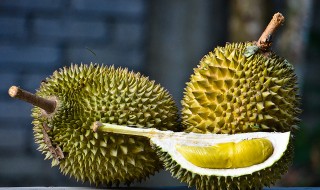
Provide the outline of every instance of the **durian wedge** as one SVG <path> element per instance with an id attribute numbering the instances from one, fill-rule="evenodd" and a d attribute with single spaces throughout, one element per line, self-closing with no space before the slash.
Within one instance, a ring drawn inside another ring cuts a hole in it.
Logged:
<path id="1" fill-rule="evenodd" d="M 226 134 L 205 134 L 167 131 L 162 131 L 152 128 L 136 128 L 105 123 L 95 122 L 92 127 L 95 132 L 102 132 L 141 136 L 148 137 L 167 170 L 179 179 L 186 182 L 191 186 L 196 185 L 198 189 L 210 189 L 241 188 L 245 189 L 252 188 L 261 188 L 261 185 L 268 185 L 271 178 L 271 182 L 276 178 L 280 177 L 278 172 L 281 168 L 286 167 L 287 164 L 282 165 L 283 159 L 288 159 L 288 152 L 291 152 L 290 136 L 290 132 L 259 132 L 235 134 L 230 135 Z"/>

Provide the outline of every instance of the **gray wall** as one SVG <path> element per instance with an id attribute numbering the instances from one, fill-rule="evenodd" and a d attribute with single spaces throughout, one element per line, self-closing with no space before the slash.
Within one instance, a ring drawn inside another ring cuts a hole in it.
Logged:
<path id="1" fill-rule="evenodd" d="M 202 57 L 218 45 L 223 46 L 226 41 L 227 33 L 226 28 L 228 7 L 225 1 L 193 0 L 191 1 L 178 0 L 172 1 L 166 0 L 153 1 L 150 7 L 148 39 L 147 57 L 147 61 L 145 66 L 147 70 L 147 74 L 158 82 L 162 84 L 171 92 L 177 103 L 180 107 L 180 101 L 183 96 L 183 89 L 190 76 L 193 72 L 193 68 L 197 65 Z"/>

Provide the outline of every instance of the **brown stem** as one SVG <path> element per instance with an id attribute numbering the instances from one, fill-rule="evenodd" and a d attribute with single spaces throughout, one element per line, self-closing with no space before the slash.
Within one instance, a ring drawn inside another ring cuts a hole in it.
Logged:
<path id="1" fill-rule="evenodd" d="M 99 127 L 103 126 L 102 125 L 102 123 L 98 121 L 97 121 L 95 122 L 94 122 L 92 126 L 92 130 L 95 132 L 98 132 Z"/>
<path id="2" fill-rule="evenodd" d="M 48 146 L 47 147 L 49 150 L 53 158 L 57 160 L 59 163 L 59 160 L 64 158 L 65 157 L 62 150 L 58 145 L 55 147 L 53 146 L 49 136 L 45 129 L 45 127 L 43 127 L 42 130 L 44 143 Z"/>
<path id="3" fill-rule="evenodd" d="M 17 98 L 32 104 L 35 106 L 39 107 L 46 111 L 47 114 L 50 114 L 54 112 L 56 107 L 56 101 L 54 100 L 49 100 L 36 95 L 21 89 L 20 88 L 16 86 L 12 86 L 8 91 L 9 95 L 13 98 Z"/>
<path id="4" fill-rule="evenodd" d="M 280 13 L 275 13 L 272 19 L 262 34 L 257 43 L 257 46 L 263 51 L 268 51 L 272 44 L 271 38 L 273 34 L 284 21 L 285 20 L 283 15 Z"/>

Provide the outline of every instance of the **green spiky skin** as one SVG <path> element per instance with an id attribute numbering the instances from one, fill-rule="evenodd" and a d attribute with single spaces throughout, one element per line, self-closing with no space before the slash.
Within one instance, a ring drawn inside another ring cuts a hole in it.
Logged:
<path id="1" fill-rule="evenodd" d="M 266 186 L 274 185 L 276 180 L 280 179 L 282 175 L 286 173 L 288 169 L 292 162 L 293 156 L 293 139 L 291 139 L 288 145 L 288 147 L 283 156 L 270 167 L 264 169 L 253 173 L 249 175 L 244 175 L 236 177 L 226 176 L 213 176 L 201 175 L 188 170 L 187 168 L 182 168 L 176 161 L 172 159 L 170 155 L 159 147 L 153 144 L 153 147 L 156 151 L 161 161 L 163 161 L 166 170 L 170 171 L 173 176 L 183 182 L 187 183 L 189 187 L 195 186 L 197 190 L 224 190 L 228 189 L 233 190 L 241 189 L 245 190 L 250 189 L 261 189 Z"/>
<path id="2" fill-rule="evenodd" d="M 178 121 L 177 108 L 169 93 L 163 88 L 138 73 L 129 72 L 125 69 L 96 65 L 73 65 L 69 68 L 64 68 L 55 72 L 41 84 L 40 89 L 36 92 L 39 96 L 58 100 L 57 110 L 51 114 L 47 115 L 39 108 L 35 107 L 32 111 L 35 141 L 39 144 L 39 150 L 46 155 L 46 159 L 53 158 L 52 165 L 59 165 L 62 174 L 73 176 L 78 180 L 87 181 L 91 183 L 109 185 L 122 183 L 129 184 L 134 181 L 140 181 L 159 170 L 162 166 L 154 151 L 146 138 L 140 137 L 94 133 L 90 127 L 94 121 L 98 121 L 122 125 L 130 125 L 157 128 L 163 130 L 177 130 Z M 44 141 L 43 128 L 44 123 L 51 129 L 47 132 L 53 147 L 59 146 L 63 151 L 65 158 L 60 160 L 54 159 L 47 145 Z"/>
<path id="3" fill-rule="evenodd" d="M 298 108 L 299 101 L 296 84 L 297 80 L 292 66 L 288 61 L 273 54 L 267 55 L 258 52 L 254 53 L 248 53 L 247 48 L 253 47 L 253 43 L 235 43 L 228 44 L 224 47 L 218 47 L 203 58 L 200 62 L 198 68 L 194 69 L 194 73 L 187 85 L 182 103 L 182 121 L 184 130 L 188 132 L 205 133 L 230 134 L 260 131 L 276 131 L 280 132 L 291 131 L 300 119 L 296 118 L 300 111 Z"/>

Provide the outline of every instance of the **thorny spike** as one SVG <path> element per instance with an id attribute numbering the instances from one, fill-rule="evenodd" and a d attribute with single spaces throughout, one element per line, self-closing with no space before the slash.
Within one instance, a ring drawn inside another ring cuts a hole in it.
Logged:
<path id="1" fill-rule="evenodd" d="M 25 101 L 34 105 L 35 106 L 39 107 L 44 110 L 47 114 L 50 114 L 54 112 L 56 108 L 56 104 L 57 104 L 55 100 L 52 100 L 46 99 L 31 93 L 20 88 L 16 86 L 12 86 L 8 91 L 9 95 L 13 98 L 17 98 L 21 100 Z"/>

